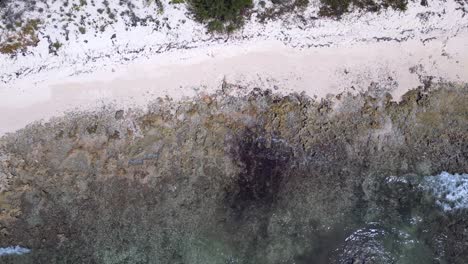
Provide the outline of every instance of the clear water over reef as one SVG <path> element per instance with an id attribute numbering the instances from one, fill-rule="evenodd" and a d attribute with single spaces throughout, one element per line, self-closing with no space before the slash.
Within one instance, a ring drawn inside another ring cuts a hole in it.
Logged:
<path id="1" fill-rule="evenodd" d="M 397 103 L 385 92 L 377 89 L 360 95 L 340 94 L 319 101 L 299 94 L 281 95 L 259 89 L 245 95 L 232 95 L 231 90 L 239 88 L 227 84 L 218 93 L 178 102 L 162 99 L 151 105 L 147 111 L 108 109 L 90 113 L 73 113 L 45 124 L 34 124 L 0 139 L 0 248 L 5 253 L 17 245 L 31 251 L 26 254 L 2 254 L 1 263 L 301 263 L 425 263 L 465 263 L 468 258 L 468 174 L 468 86 L 453 84 L 435 84 L 410 91 Z"/>

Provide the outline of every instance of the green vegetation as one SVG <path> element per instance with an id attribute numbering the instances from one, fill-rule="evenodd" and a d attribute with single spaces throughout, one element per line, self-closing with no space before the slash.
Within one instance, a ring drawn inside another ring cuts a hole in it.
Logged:
<path id="1" fill-rule="evenodd" d="M 209 32 L 231 32 L 238 28 L 243 24 L 246 13 L 252 6 L 252 0 L 188 0 L 189 9 L 194 15 L 196 20 L 206 23 Z"/>
<path id="2" fill-rule="evenodd" d="M 186 5 L 193 16 L 197 21 L 205 24 L 209 32 L 230 33 L 241 27 L 252 12 L 256 13 L 257 21 L 263 22 L 270 20 L 280 19 L 283 15 L 292 13 L 304 20 L 302 12 L 309 4 L 309 0 L 259 0 L 258 9 L 254 9 L 253 0 L 169 0 L 171 4 L 176 5 L 181 4 Z M 39 20 L 31 20 L 21 19 L 20 15 L 8 15 L 2 13 L 2 19 L 5 23 L 0 23 L 1 34 L 0 45 L 0 53 L 11 54 L 26 51 L 28 47 L 37 46 L 38 40 L 37 31 Z M 320 0 L 319 16 L 339 18 L 344 14 L 357 9 L 366 12 L 376 12 L 389 8 L 402 11 L 407 9 L 408 0 Z M 121 16 L 128 16 L 132 26 L 139 25 L 146 25 L 148 20 L 156 23 L 159 29 L 159 21 L 151 17 L 140 17 L 130 10 L 119 13 L 117 9 L 112 9 L 108 0 L 103 0 L 101 7 L 96 6 L 96 10 L 100 16 L 100 20 L 106 21 L 105 24 L 97 23 L 94 28 L 95 32 L 103 31 Z M 70 24 L 78 19 L 78 11 L 84 12 L 82 7 L 89 5 L 95 6 L 95 1 L 83 0 L 71 1 L 65 0 L 60 8 L 60 20 Z M 85 15 L 81 15 L 80 24 L 76 23 L 78 33 L 85 34 L 90 30 L 91 23 Z M 143 0 L 149 5 L 154 3 L 157 7 L 157 16 L 163 16 L 164 6 L 161 0 Z M 33 7 L 39 12 L 47 16 L 46 24 L 53 15 L 40 5 Z M 128 0 L 123 0 L 118 3 L 122 5 L 126 4 L 131 9 L 135 6 Z M 0 10 L 12 0 L 0 0 Z M 64 34 L 68 37 L 67 26 L 63 25 Z M 56 23 L 57 18 L 51 18 L 52 22 Z"/>
<path id="3" fill-rule="evenodd" d="M 301 8 L 304 8 L 308 6 L 309 2 L 309 0 L 295 0 L 294 2 L 294 6 Z"/>
<path id="4" fill-rule="evenodd" d="M 382 9 L 392 8 L 396 10 L 405 11 L 407 7 L 408 1 L 406 0 L 384 0 L 377 2 L 374 0 L 321 0 L 322 5 L 320 8 L 319 14 L 322 16 L 331 17 L 341 17 L 345 13 L 349 12 L 351 6 L 364 10 L 368 12 L 376 12 Z"/>
<path id="5" fill-rule="evenodd" d="M 161 0 L 155 0 L 156 6 L 157 4 L 159 14 L 162 14 L 164 11 L 164 6 Z"/>
<path id="6" fill-rule="evenodd" d="M 60 42 L 56 40 L 55 42 L 49 42 L 49 54 L 52 54 L 57 55 L 58 50 L 62 47 L 63 44 Z"/>
<path id="7" fill-rule="evenodd" d="M 59 42 L 57 41 L 53 43 L 52 45 L 53 49 L 54 47 L 56 51 L 57 50 L 63 45 Z"/>
<path id="8" fill-rule="evenodd" d="M 79 31 L 81 34 L 85 34 L 86 33 L 86 29 L 83 27 L 79 27 Z"/>
<path id="9" fill-rule="evenodd" d="M 30 46 L 36 46 L 39 41 L 38 37 L 36 32 L 39 27 L 40 21 L 36 19 L 31 19 L 33 20 L 29 20 L 23 25 L 19 22 L 14 26 L 8 24 L 7 26 L 12 32 L 7 36 L 6 40 L 0 43 L 0 53 L 13 55 L 20 51 L 24 51 Z M 17 29 L 15 31 L 15 26 Z"/>
<path id="10" fill-rule="evenodd" d="M 301 0 L 285 1 L 273 0 L 271 1 L 274 5 L 272 6 L 274 7 L 266 8 L 264 12 L 259 13 L 257 17 L 258 17 L 260 22 L 264 22 L 268 20 L 272 20 L 286 14 L 295 12 L 297 10 L 303 10 L 309 5 L 309 0 Z M 266 5 L 265 1 L 260 1 L 259 4 L 264 9 Z"/>

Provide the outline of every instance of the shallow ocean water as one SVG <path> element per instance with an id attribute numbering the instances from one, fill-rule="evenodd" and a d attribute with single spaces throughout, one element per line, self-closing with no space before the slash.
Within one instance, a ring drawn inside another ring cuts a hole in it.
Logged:
<path id="1" fill-rule="evenodd" d="M 421 177 L 417 176 L 387 177 L 379 197 L 367 203 L 375 203 L 375 206 L 367 206 L 368 213 L 359 212 L 357 218 L 348 218 L 341 224 L 328 227 L 326 232 L 319 232 L 315 237 L 309 237 L 311 243 L 316 244 L 315 250 L 301 257 L 296 258 L 295 262 L 269 262 L 265 260 L 265 263 L 340 263 L 344 264 L 365 263 L 387 264 L 394 263 L 404 264 L 425 263 L 449 263 L 444 260 L 447 254 L 453 254 L 447 251 L 448 247 L 459 247 L 458 242 L 463 243 L 463 238 L 459 241 L 450 239 L 450 228 L 444 229 L 448 221 L 452 226 L 457 225 L 459 221 L 467 216 L 468 200 L 467 194 L 468 184 L 468 174 L 451 174 L 447 172 L 443 172 L 438 175 Z M 193 248 L 185 249 L 193 252 L 189 254 L 193 257 L 194 263 L 202 263 L 204 259 L 208 263 L 250 263 L 249 260 L 235 257 L 229 250 L 225 250 L 223 245 L 204 240 L 192 240 Z M 30 249 L 18 246 L 0 248 L 0 256 L 10 256 L 17 260 L 17 263 L 23 263 L 21 259 L 28 257 Z M 391 205 L 395 195 L 399 197 L 400 205 Z M 200 247 L 205 247 L 205 251 L 212 253 L 200 252 Z M 123 261 L 114 263 L 130 263 Z"/>

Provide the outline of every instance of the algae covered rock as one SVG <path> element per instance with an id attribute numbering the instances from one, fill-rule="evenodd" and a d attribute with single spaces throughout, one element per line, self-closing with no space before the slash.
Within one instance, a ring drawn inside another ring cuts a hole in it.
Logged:
<path id="1" fill-rule="evenodd" d="M 419 254 L 441 262 L 460 263 L 468 257 L 468 250 L 462 246 L 468 234 L 463 227 L 467 214 L 464 208 L 447 215 L 424 190 L 416 187 L 422 176 L 438 174 L 443 171 L 454 173 L 468 172 L 468 86 L 441 84 L 428 89 L 418 88 L 407 93 L 401 102 L 395 102 L 387 95 L 380 96 L 343 94 L 319 101 L 298 94 L 280 95 L 258 90 L 244 96 L 233 96 L 223 92 L 179 102 L 161 99 L 150 106 L 148 112 L 112 110 L 71 114 L 44 124 L 34 124 L 1 139 L 0 156 L 0 248 L 18 244 L 32 251 L 25 255 L 0 257 L 4 263 L 332 263 L 405 263 Z M 389 183 L 388 178 L 414 177 L 415 181 Z"/>

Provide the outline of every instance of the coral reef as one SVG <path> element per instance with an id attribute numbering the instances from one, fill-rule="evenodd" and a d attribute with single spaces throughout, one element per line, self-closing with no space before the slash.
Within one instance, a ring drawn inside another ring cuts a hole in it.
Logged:
<path id="1" fill-rule="evenodd" d="M 447 215 L 425 192 L 417 190 L 415 182 L 423 176 L 442 172 L 461 173 L 468 171 L 468 104 L 468 85 L 439 84 L 411 90 L 397 103 L 386 93 L 340 94 L 318 101 L 300 94 L 280 95 L 258 89 L 247 95 L 235 96 L 230 93 L 234 86 L 226 85 L 215 94 L 177 102 L 165 98 L 155 102 L 146 111 L 110 109 L 89 113 L 74 113 L 44 124 L 34 124 L 0 139 L 0 247 L 20 245 L 32 249 L 28 255 L 3 257 L 3 263 L 312 263 L 408 263 L 416 256 L 424 256 L 416 260 L 438 259 L 450 263 L 462 263 L 468 256 L 466 223 L 467 213 L 463 208 Z M 382 243 L 384 235 L 395 237 L 393 245 Z M 405 177 L 417 180 L 397 181 Z M 388 177 L 395 177 L 390 185 Z"/>

